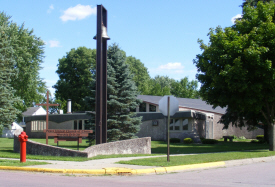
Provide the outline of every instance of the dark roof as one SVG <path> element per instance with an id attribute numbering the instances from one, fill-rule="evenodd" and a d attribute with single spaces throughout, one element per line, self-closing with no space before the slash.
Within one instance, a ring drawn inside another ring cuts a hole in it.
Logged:
<path id="1" fill-rule="evenodd" d="M 92 115 L 96 115 L 95 114 L 94 112 L 87 112 L 86 113 L 82 113 L 62 114 L 49 114 L 49 121 L 60 123 L 67 121 L 85 119 L 91 119 Z M 189 110 L 190 111 L 180 111 L 175 113 L 171 118 L 194 118 L 202 120 L 205 120 L 206 118 L 205 114 L 202 113 Z M 162 113 L 158 112 L 137 112 L 136 115 L 138 117 L 142 116 L 142 121 L 154 120 L 159 119 L 163 119 L 164 117 Z M 34 115 L 36 116 L 31 116 L 25 117 L 25 122 L 35 121 L 39 120 L 44 121 L 46 120 L 46 115 Z"/>
<path id="2" fill-rule="evenodd" d="M 49 114 L 49 121 L 52 121 L 57 123 L 61 123 L 67 121 L 82 119 L 90 119 L 91 117 L 92 116 L 87 113 L 75 113 L 71 114 Z M 45 121 L 46 119 L 46 115 L 37 115 L 35 116 L 31 116 L 25 117 L 25 121 L 26 123 L 32 121 L 41 120 Z"/>
<path id="3" fill-rule="evenodd" d="M 26 110 L 28 111 L 23 112 L 22 115 L 25 116 L 31 116 L 41 107 L 30 107 Z"/>
<path id="4" fill-rule="evenodd" d="M 179 111 L 174 114 L 171 118 L 194 118 L 202 120 L 205 120 L 206 118 L 205 114 L 201 113 L 202 112 L 197 112 L 189 110 L 190 111 Z M 163 119 L 164 117 L 164 115 L 162 113 L 158 112 L 137 112 L 136 115 L 138 117 L 143 116 L 142 121 L 154 120 L 159 119 Z"/>
<path id="5" fill-rule="evenodd" d="M 213 110 L 213 106 L 208 104 L 204 101 L 200 99 L 181 98 L 177 98 L 179 102 L 179 107 L 181 107 L 189 109 L 197 110 L 205 112 L 214 113 L 225 114 L 226 110 L 226 108 L 217 107 L 214 109 Z M 143 95 L 138 95 L 137 98 L 149 103 L 156 105 L 158 105 L 159 101 L 163 96 L 159 96 Z"/>

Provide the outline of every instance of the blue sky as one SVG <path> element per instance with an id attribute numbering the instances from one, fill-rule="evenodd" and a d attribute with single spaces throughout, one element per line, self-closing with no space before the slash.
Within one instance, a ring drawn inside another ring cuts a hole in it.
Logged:
<path id="1" fill-rule="evenodd" d="M 241 5 L 244 0 L 115 0 L 81 0 L 77 1 L 69 0 L 49 0 L 45 1 L 35 0 L 2 0 L 0 3 L 0 10 L 11 16 L 13 21 L 20 25 L 24 23 L 26 28 L 33 29 L 36 36 L 41 38 L 45 43 L 43 70 L 40 71 L 40 75 L 47 84 L 47 87 L 54 93 L 52 86 L 56 83 L 59 78 L 55 72 L 57 69 L 58 59 L 63 57 L 73 48 L 77 48 L 83 46 L 94 49 L 96 48 L 96 41 L 92 39 L 96 32 L 96 5 L 101 4 L 108 10 L 108 34 L 111 39 L 107 44 L 117 43 L 121 49 L 125 51 L 127 56 L 132 56 L 140 60 L 148 69 L 150 76 L 162 75 L 179 80 L 186 76 L 191 80 L 195 80 L 196 68 L 193 64 L 193 59 L 195 59 L 197 54 L 202 53 L 196 40 L 201 39 L 208 43 L 208 36 L 209 28 L 214 28 L 218 26 L 227 27 L 233 25 L 232 18 L 242 13 Z"/>

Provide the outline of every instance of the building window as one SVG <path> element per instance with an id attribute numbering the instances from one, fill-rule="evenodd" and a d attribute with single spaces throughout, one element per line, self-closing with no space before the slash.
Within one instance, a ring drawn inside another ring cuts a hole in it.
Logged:
<path id="1" fill-rule="evenodd" d="M 149 112 L 156 112 L 156 106 L 154 105 L 149 104 Z"/>
<path id="2" fill-rule="evenodd" d="M 32 131 L 39 132 L 37 131 L 43 132 L 44 129 L 46 129 L 46 121 L 31 121 L 31 131 Z"/>
<path id="3" fill-rule="evenodd" d="M 182 122 L 182 128 L 184 131 L 188 131 L 189 130 L 188 127 L 189 127 L 188 123 L 188 119 L 184 119 Z"/>
<path id="4" fill-rule="evenodd" d="M 170 123 L 169 130 L 174 131 L 189 131 L 190 129 L 188 121 L 188 119 L 170 119 Z"/>
<path id="5" fill-rule="evenodd" d="M 144 102 L 140 104 L 139 108 L 139 112 L 146 112 L 146 102 L 145 104 Z"/>
<path id="6" fill-rule="evenodd" d="M 83 130 L 85 129 L 84 125 L 85 127 L 85 121 L 88 121 L 86 120 L 74 120 L 74 130 Z"/>

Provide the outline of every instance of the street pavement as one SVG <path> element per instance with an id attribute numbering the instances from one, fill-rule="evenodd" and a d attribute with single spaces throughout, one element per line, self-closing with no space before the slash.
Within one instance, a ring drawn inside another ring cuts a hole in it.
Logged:
<path id="1" fill-rule="evenodd" d="M 142 157 L 132 157 L 112 158 L 95 160 L 91 160 L 82 162 L 66 161 L 42 160 L 34 160 L 36 161 L 47 162 L 50 164 L 42 165 L 38 165 L 22 167 L 18 167 L 0 166 L 0 170 L 16 170 L 21 171 L 40 172 L 57 173 L 80 174 L 93 174 L 97 175 L 106 174 L 117 174 L 121 175 L 126 174 L 159 174 L 175 172 L 179 172 L 189 170 L 197 170 L 211 168 L 226 167 L 244 165 L 255 163 L 264 162 L 268 162 L 275 161 L 275 156 L 267 157 L 256 158 L 226 161 L 208 163 L 187 165 L 179 166 L 163 167 L 141 166 L 137 165 L 117 164 L 116 162 L 123 160 L 130 160 L 144 158 L 149 158 L 144 156 Z M 18 158 L 13 160 L 19 160 Z"/>

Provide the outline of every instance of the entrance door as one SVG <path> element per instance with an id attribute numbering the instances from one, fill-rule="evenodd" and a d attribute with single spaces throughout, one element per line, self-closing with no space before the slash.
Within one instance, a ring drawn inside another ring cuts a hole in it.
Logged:
<path id="1" fill-rule="evenodd" d="M 213 121 L 211 120 L 207 120 L 206 123 L 206 139 L 213 139 Z"/>

